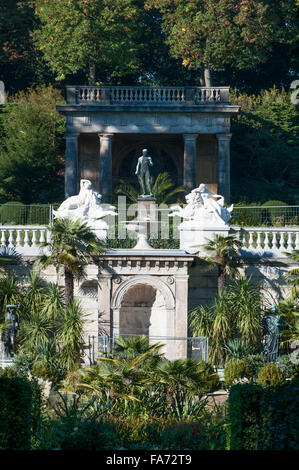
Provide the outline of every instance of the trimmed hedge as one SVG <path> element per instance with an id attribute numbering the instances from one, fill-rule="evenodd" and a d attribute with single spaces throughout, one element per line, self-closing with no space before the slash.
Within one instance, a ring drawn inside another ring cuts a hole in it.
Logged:
<path id="1" fill-rule="evenodd" d="M 231 450 L 299 450 L 299 422 L 298 418 L 299 396 L 299 379 L 295 378 L 287 384 L 270 387 L 263 387 L 257 384 L 250 384 L 236 385 L 231 388 L 229 398 L 228 448 Z"/>
<path id="2" fill-rule="evenodd" d="M 34 381 L 30 381 L 23 377 L 13 376 L 7 372 L 0 375 L 0 450 L 28 450 L 34 447 L 34 437 L 36 437 L 40 425 L 41 399 L 40 390 L 38 386 Z"/>

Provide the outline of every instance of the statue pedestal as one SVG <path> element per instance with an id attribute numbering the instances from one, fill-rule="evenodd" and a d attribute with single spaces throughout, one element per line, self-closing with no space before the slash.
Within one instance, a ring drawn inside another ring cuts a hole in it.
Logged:
<path id="1" fill-rule="evenodd" d="M 137 201 L 138 205 L 138 220 L 145 220 L 155 221 L 156 219 L 156 198 L 151 196 L 139 196 Z"/>
<path id="2" fill-rule="evenodd" d="M 209 240 L 213 239 L 215 235 L 220 235 L 225 236 L 229 235 L 230 227 L 225 225 L 222 227 L 207 227 L 199 226 L 198 222 L 191 221 L 189 222 L 184 222 L 179 226 L 180 234 L 180 249 L 192 254 L 198 253 L 203 256 L 205 256 L 209 253 L 202 247 L 209 242 Z"/>

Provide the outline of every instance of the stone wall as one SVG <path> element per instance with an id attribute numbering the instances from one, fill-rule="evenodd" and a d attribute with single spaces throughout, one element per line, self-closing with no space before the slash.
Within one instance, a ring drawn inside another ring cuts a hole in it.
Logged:
<path id="1" fill-rule="evenodd" d="M 133 262 L 128 255 L 122 257 L 116 254 L 107 260 L 106 267 L 99 272 L 96 265 L 88 266 L 86 279 L 79 283 L 75 281 L 75 297 L 80 300 L 85 314 L 85 363 L 89 364 L 90 354 L 89 341 L 93 336 L 95 351 L 98 346 L 97 338 L 99 333 L 113 334 L 132 333 L 132 320 L 135 315 L 138 320 L 135 325 L 140 327 L 135 333 L 148 332 L 154 336 L 183 337 L 187 336 L 187 312 L 200 305 L 211 305 L 217 292 L 217 269 L 205 270 L 194 260 L 191 266 L 192 256 L 188 258 L 181 252 L 176 259 L 161 257 L 161 253 L 144 262 L 133 254 Z M 293 262 L 285 258 L 280 260 L 259 260 L 253 259 L 247 262 L 242 269 L 243 273 L 261 284 L 264 306 L 269 307 L 279 300 L 287 297 L 291 291 L 283 275 L 289 270 L 297 265 Z M 186 341 L 166 342 L 168 358 L 184 357 L 186 350 Z M 33 268 L 33 259 L 28 258 L 20 265 L 10 266 L 19 276 L 27 276 Z M 54 267 L 49 267 L 39 273 L 48 282 L 56 282 L 57 277 Z M 64 286 L 64 279 L 62 273 L 59 277 L 59 285 Z"/>

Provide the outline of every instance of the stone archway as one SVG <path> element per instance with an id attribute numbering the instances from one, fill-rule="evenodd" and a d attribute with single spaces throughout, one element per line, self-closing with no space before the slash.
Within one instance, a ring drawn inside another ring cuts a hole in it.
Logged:
<path id="1" fill-rule="evenodd" d="M 154 276 L 139 276 L 137 275 L 130 278 L 119 285 L 112 298 L 111 302 L 113 321 L 113 335 L 144 335 L 150 337 L 150 343 L 158 342 L 160 337 L 175 337 L 175 304 L 174 295 L 168 284 Z M 162 343 L 166 345 L 163 349 L 169 359 L 175 357 L 174 345 L 174 340 L 169 341 L 163 339 Z"/>
<path id="2" fill-rule="evenodd" d="M 153 329 L 155 330 L 156 334 L 159 333 L 159 326 L 163 335 L 163 325 L 158 325 L 157 320 L 159 317 L 163 324 L 165 320 L 165 302 L 162 294 L 157 289 L 150 285 L 142 284 L 136 284 L 128 289 L 122 298 L 121 305 L 119 312 L 119 335 L 133 334 L 150 336 L 153 335 Z"/>

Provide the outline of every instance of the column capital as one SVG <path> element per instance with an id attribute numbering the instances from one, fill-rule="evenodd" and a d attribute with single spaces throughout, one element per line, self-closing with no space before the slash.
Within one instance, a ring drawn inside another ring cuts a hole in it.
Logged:
<path id="1" fill-rule="evenodd" d="M 113 138 L 114 136 L 114 134 L 108 133 L 98 133 L 98 138 L 101 139 L 106 139 L 108 140 Z"/>
<path id="2" fill-rule="evenodd" d="M 216 136 L 219 142 L 219 140 L 230 140 L 232 136 L 232 133 L 217 133 Z"/>
<path id="3" fill-rule="evenodd" d="M 192 133 L 188 134 L 190 133 L 186 134 L 182 134 L 185 141 L 186 140 L 196 140 L 196 138 L 197 138 L 199 134 Z"/>

